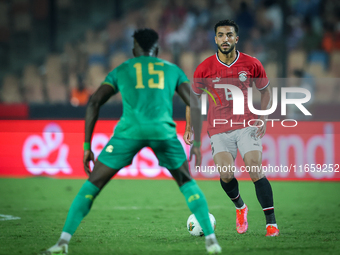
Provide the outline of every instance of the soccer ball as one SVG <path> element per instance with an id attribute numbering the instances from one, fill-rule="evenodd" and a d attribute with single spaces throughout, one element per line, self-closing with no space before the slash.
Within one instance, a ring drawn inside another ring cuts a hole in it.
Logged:
<path id="1" fill-rule="evenodd" d="M 188 219 L 187 222 L 187 228 L 190 234 L 194 236 L 203 236 L 204 234 L 202 229 L 194 214 L 191 214 Z M 211 224 L 214 230 L 216 229 L 216 221 L 214 216 L 210 213 L 209 212 L 209 216 Z"/>

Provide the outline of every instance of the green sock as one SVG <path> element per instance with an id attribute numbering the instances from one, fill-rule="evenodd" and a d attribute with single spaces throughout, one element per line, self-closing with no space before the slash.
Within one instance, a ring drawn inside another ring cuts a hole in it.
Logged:
<path id="1" fill-rule="evenodd" d="M 89 212 L 92 205 L 93 201 L 100 191 L 101 190 L 89 181 L 87 180 L 83 185 L 74 200 L 70 208 L 64 225 L 63 232 L 66 232 L 72 235 L 73 235 L 82 220 L 88 213 Z"/>
<path id="2" fill-rule="evenodd" d="M 194 180 L 191 180 L 180 187 L 181 192 L 182 192 L 185 197 L 188 206 L 191 211 L 195 216 L 199 223 L 205 235 L 206 236 L 214 233 L 213 227 L 211 225 L 209 217 L 209 211 L 206 199 L 203 193 Z"/>

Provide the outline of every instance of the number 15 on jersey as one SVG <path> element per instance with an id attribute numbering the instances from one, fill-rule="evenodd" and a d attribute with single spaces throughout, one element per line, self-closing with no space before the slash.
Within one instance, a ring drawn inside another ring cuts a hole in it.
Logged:
<path id="1" fill-rule="evenodd" d="M 164 66 L 164 63 L 160 62 L 155 62 L 157 63 L 148 63 L 148 76 L 157 75 L 158 77 L 158 83 L 155 83 L 155 79 L 151 77 L 148 80 L 148 87 L 154 89 L 164 89 L 164 71 L 160 70 L 155 70 L 155 65 L 158 66 Z M 143 80 L 142 63 L 136 63 L 132 66 L 136 69 L 136 77 L 137 83 L 135 87 L 137 89 L 144 89 L 145 85 L 143 84 Z"/>

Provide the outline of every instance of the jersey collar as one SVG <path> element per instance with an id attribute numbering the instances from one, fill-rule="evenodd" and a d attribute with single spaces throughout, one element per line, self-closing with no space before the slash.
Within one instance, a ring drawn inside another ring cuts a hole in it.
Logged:
<path id="1" fill-rule="evenodd" d="M 219 59 L 217 51 L 216 53 L 215 56 L 216 54 L 216 59 L 223 65 L 229 68 L 234 64 L 236 63 L 239 58 L 239 54 L 240 55 L 238 50 L 236 50 L 237 57 L 235 59 L 230 65 L 228 65 L 223 62 Z"/>

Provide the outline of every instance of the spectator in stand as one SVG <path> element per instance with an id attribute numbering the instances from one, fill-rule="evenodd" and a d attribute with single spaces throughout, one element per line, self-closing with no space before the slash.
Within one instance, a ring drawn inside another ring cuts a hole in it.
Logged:
<path id="1" fill-rule="evenodd" d="M 312 26 L 311 19 L 307 17 L 305 20 L 304 25 L 304 35 L 302 39 L 302 48 L 308 53 L 309 53 L 314 50 L 317 50 L 321 48 L 321 40 L 322 40 L 321 36 L 314 31 Z"/>
<path id="2" fill-rule="evenodd" d="M 82 75 L 78 75 L 77 78 L 78 82 L 76 87 L 72 89 L 71 94 L 71 99 L 70 101 L 73 106 L 85 106 L 87 103 L 89 99 L 91 93 L 90 92 L 86 87 L 84 83 L 84 80 Z"/>
<path id="3" fill-rule="evenodd" d="M 339 18 L 337 18 L 339 21 L 336 21 L 332 23 L 328 22 L 324 24 L 324 32 L 322 40 L 322 49 L 328 53 L 330 53 L 335 50 L 340 50 L 340 20 Z"/>
<path id="4" fill-rule="evenodd" d="M 269 43 L 274 43 L 278 41 L 282 32 L 283 22 L 283 15 L 282 10 L 278 3 L 278 1 L 272 0 L 265 0 L 263 4 L 264 6 L 264 11 L 263 15 L 264 15 L 265 22 L 269 24 L 268 30 L 265 39 Z"/>
<path id="5" fill-rule="evenodd" d="M 240 29 L 239 36 L 244 41 L 248 39 L 249 38 L 249 34 L 251 30 L 254 26 L 255 25 L 255 21 L 253 13 L 253 11 L 251 10 L 246 2 L 241 2 L 240 5 L 238 12 L 236 16 L 235 22 L 239 25 Z"/>
<path id="6" fill-rule="evenodd" d="M 334 30 L 334 25 L 329 23 L 326 23 L 324 26 L 324 32 L 322 42 L 322 49 L 328 53 L 331 53 L 333 50 L 335 45 Z"/>

